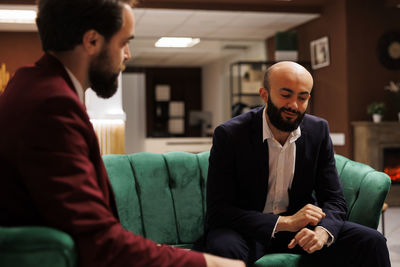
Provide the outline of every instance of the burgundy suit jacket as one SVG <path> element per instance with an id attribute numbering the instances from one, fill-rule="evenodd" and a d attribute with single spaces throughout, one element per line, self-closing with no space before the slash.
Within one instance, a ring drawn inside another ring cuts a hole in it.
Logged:
<path id="1" fill-rule="evenodd" d="M 96 136 L 84 106 L 80 101 L 71 81 L 62 64 L 54 57 L 46 54 L 34 66 L 22 68 L 17 71 L 0 98 L 0 226 L 40 225 L 57 228 L 70 234 L 75 241 L 78 249 L 80 266 L 206 266 L 204 256 L 199 253 L 166 246 L 160 246 L 149 240 L 125 230 L 119 222 L 111 186 L 101 157 Z"/>

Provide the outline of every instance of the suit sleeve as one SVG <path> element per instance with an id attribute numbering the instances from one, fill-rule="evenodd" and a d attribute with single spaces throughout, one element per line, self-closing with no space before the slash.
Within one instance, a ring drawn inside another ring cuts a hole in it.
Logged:
<path id="1" fill-rule="evenodd" d="M 318 224 L 325 228 L 333 235 L 335 240 L 336 240 L 342 226 L 346 217 L 347 209 L 341 185 L 336 168 L 333 147 L 329 134 L 329 129 L 327 124 L 325 121 L 323 130 L 321 134 L 323 137 L 320 148 L 317 167 L 316 190 L 316 195 L 318 204 L 326 214 L 326 217 Z"/>
<path id="2" fill-rule="evenodd" d="M 25 131 L 19 143 L 19 169 L 24 185 L 45 225 L 63 230 L 72 236 L 77 246 L 79 257 L 79 266 L 141 266 L 145 267 L 156 266 L 205 266 L 205 260 L 203 255 L 196 252 L 165 246 L 159 246 L 155 243 L 140 236 L 125 230 L 113 214 L 104 193 L 99 185 L 100 181 L 92 159 L 98 157 L 97 151 L 93 154 L 90 148 L 90 137 L 94 139 L 91 127 L 85 119 L 85 112 L 75 99 L 64 97 L 53 97 L 44 103 L 30 116 L 30 120 L 25 122 Z"/>
<path id="3" fill-rule="evenodd" d="M 221 228 L 230 228 L 240 233 L 261 243 L 266 244 L 270 239 L 278 218 L 278 216 L 273 214 L 264 214 L 255 210 L 248 210 L 240 208 L 238 204 L 238 193 L 240 189 L 237 176 L 235 173 L 235 165 L 242 162 L 235 162 L 235 153 L 234 149 L 235 145 L 232 141 L 231 137 L 223 126 L 218 126 L 214 132 L 213 141 L 213 145 L 210 153 L 208 179 L 207 182 L 207 224 L 210 229 Z"/>

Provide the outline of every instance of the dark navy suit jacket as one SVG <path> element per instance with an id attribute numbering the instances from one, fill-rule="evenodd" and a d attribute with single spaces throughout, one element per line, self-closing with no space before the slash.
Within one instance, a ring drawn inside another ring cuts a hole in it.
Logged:
<path id="1" fill-rule="evenodd" d="M 263 107 L 259 107 L 225 122 L 216 128 L 213 138 L 213 144 L 210 155 L 207 188 L 207 204 L 206 231 L 218 228 L 230 228 L 240 233 L 244 236 L 264 244 L 268 244 L 279 215 L 261 213 L 265 205 L 268 189 L 269 164 L 268 145 L 263 143 L 262 128 L 262 119 Z M 289 204 L 288 211 L 283 215 L 292 215 L 308 203 L 319 205 L 327 215 L 319 224 L 327 229 L 336 238 L 343 224 L 346 214 L 346 205 L 336 168 L 333 148 L 329 134 L 328 124 L 325 120 L 306 114 L 301 124 L 301 137 L 296 140 L 296 154 L 295 171 L 291 188 L 289 190 Z"/>

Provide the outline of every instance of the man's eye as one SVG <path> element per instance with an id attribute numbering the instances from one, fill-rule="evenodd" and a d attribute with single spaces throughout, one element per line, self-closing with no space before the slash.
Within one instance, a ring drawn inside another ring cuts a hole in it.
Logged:
<path id="1" fill-rule="evenodd" d="M 286 95 L 282 94 L 281 96 L 285 98 L 288 98 L 292 95 L 288 94 Z"/>

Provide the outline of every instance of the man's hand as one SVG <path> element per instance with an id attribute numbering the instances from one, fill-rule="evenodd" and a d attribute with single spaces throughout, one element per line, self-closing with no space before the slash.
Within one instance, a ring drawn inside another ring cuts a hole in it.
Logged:
<path id="1" fill-rule="evenodd" d="M 312 204 L 308 204 L 305 206 L 292 216 L 282 216 L 280 217 L 276 228 L 276 232 L 285 231 L 296 232 L 308 225 L 316 226 L 326 215 L 322 210 L 322 209 Z"/>
<path id="2" fill-rule="evenodd" d="M 220 257 L 205 253 L 204 256 L 206 261 L 207 267 L 245 267 L 245 263 L 243 261 L 230 259 Z"/>
<path id="3" fill-rule="evenodd" d="M 305 228 L 298 232 L 288 245 L 288 248 L 291 249 L 298 245 L 303 248 L 303 250 L 311 254 L 312 253 L 316 251 L 321 250 L 326 243 L 327 243 L 329 236 L 327 232 L 322 228 L 317 227 L 315 230 L 312 230 Z"/>

